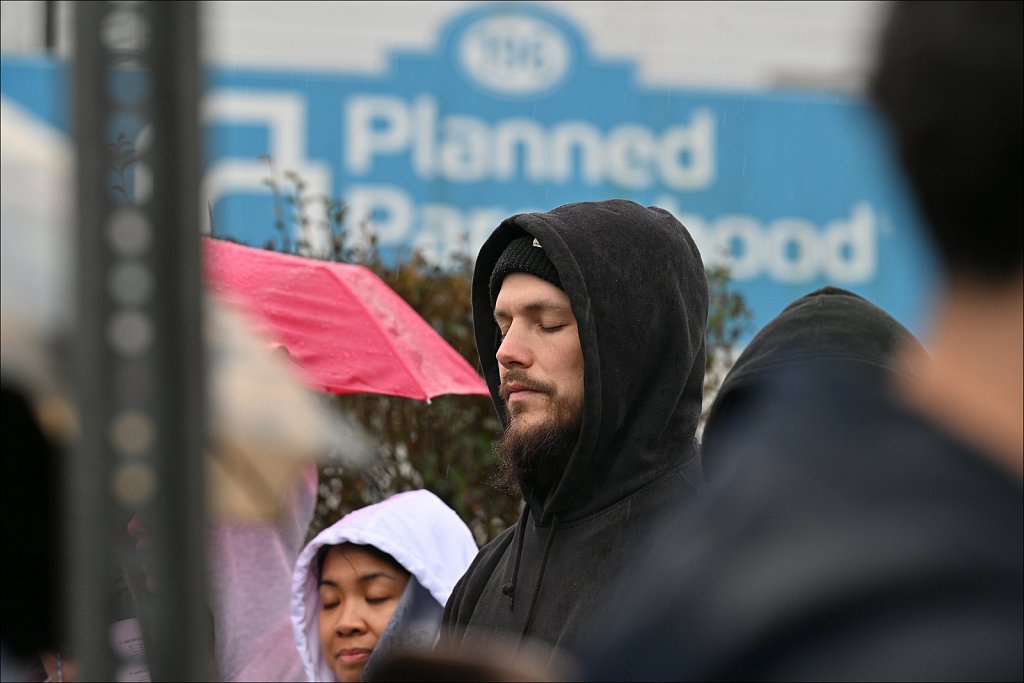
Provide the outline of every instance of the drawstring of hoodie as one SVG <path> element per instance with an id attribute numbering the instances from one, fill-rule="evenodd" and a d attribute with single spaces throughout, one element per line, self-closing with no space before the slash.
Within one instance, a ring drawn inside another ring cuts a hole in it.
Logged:
<path id="1" fill-rule="evenodd" d="M 531 626 L 545 570 L 553 540 L 556 532 L 558 521 L 557 515 L 552 516 L 552 522 L 548 539 L 545 548 L 530 604 L 526 620 L 520 635 L 519 642 L 521 645 Z"/>
<path id="2" fill-rule="evenodd" d="M 529 506 L 525 506 L 524 511 L 519 520 L 517 532 L 518 537 L 517 542 L 517 548 L 511 581 L 503 585 L 501 589 L 502 593 L 509 597 L 509 609 L 511 612 L 514 608 L 514 600 L 520 563 L 523 547 L 526 523 L 530 510 Z"/>

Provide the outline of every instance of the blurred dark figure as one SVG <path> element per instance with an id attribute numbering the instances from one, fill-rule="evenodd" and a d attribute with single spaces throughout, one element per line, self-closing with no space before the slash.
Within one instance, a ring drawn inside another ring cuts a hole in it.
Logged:
<path id="1" fill-rule="evenodd" d="M 5 378 L 0 391 L 2 398 L 2 467 L 0 504 L 2 508 L 2 582 L 2 636 L 3 662 L 2 681 L 29 680 L 30 672 L 38 669 L 39 656 L 42 651 L 57 651 L 63 640 L 61 610 L 63 603 L 63 545 L 60 529 L 62 494 L 58 445 L 42 426 L 28 394 L 23 388 Z"/>
<path id="2" fill-rule="evenodd" d="M 845 334 L 819 334 L 821 326 L 786 311 L 744 352 L 710 418 L 704 435 L 708 494 L 662 530 L 642 572 L 625 585 L 585 661 L 590 680 L 1023 680 L 1024 669 L 1024 497 L 1023 493 L 1024 261 L 1022 257 L 1022 3 L 895 3 L 882 37 L 871 92 L 886 119 L 944 267 L 944 287 L 938 293 L 927 361 L 909 345 L 865 344 L 889 338 L 894 327 L 876 314 L 852 318 Z M 796 307 L 852 303 L 820 294 Z M 797 340 L 813 352 L 794 362 Z"/>
<path id="3" fill-rule="evenodd" d="M 403 681 L 459 683 L 463 682 L 492 683 L 563 681 L 581 680 L 572 655 L 561 653 L 555 648 L 540 641 L 521 642 L 507 636 L 473 637 L 471 642 L 454 649 L 442 641 L 432 652 L 426 653 L 405 651 L 392 656 L 382 662 L 365 681 L 381 681 L 396 682 Z"/>
<path id="4" fill-rule="evenodd" d="M 766 380 L 776 375 L 807 372 L 808 368 L 829 372 L 849 368 L 862 382 L 885 384 L 891 372 L 916 376 L 927 361 L 926 351 L 905 327 L 883 310 L 853 292 L 831 286 L 821 288 L 794 301 L 760 331 L 745 348 L 719 388 L 706 420 L 701 447 L 702 464 L 706 478 L 712 483 L 733 475 L 729 471 L 736 464 L 729 459 L 729 448 L 722 445 L 734 431 L 741 427 L 748 409 L 766 385 Z"/>

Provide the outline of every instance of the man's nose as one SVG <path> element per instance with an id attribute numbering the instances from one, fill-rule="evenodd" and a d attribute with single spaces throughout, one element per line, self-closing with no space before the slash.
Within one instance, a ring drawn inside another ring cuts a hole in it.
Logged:
<path id="1" fill-rule="evenodd" d="M 528 345 L 524 339 L 520 328 L 514 323 L 506 333 L 496 353 L 496 359 L 503 367 L 529 367 L 532 361 L 532 355 Z"/>

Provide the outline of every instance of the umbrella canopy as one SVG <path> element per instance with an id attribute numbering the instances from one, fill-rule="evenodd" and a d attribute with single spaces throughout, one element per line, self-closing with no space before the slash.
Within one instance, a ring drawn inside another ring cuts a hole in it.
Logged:
<path id="1" fill-rule="evenodd" d="M 425 400 L 447 393 L 489 395 L 482 377 L 418 313 L 373 272 L 364 267 L 283 254 L 204 237 L 204 258 L 207 287 L 250 313 L 267 336 L 284 346 L 313 389 L 335 393 L 377 393 Z"/>

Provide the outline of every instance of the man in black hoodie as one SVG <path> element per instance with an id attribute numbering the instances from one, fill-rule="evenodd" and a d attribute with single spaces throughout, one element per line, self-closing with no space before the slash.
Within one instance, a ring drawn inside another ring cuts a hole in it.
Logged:
<path id="1" fill-rule="evenodd" d="M 702 451 L 710 485 L 700 503 L 673 515 L 631 586 L 624 585 L 585 661 L 590 680 L 1024 680 L 1024 358 L 1024 302 L 1022 94 L 1022 3 L 913 2 L 893 4 L 871 90 L 895 135 L 895 142 L 945 271 L 929 343 L 930 360 L 876 310 L 847 297 L 818 293 L 794 304 L 752 341 L 724 384 L 706 425 Z"/>
<path id="2" fill-rule="evenodd" d="M 543 644 L 568 653 L 579 651 L 589 625 L 615 581 L 632 562 L 639 542 L 666 507 L 693 492 L 701 480 L 694 432 L 701 412 L 708 291 L 701 257 L 687 230 L 667 211 L 622 200 L 568 204 L 548 213 L 518 215 L 505 220 L 484 244 L 477 259 L 473 281 L 473 307 L 476 341 L 485 377 L 505 433 L 496 445 L 508 483 L 519 484 L 525 503 L 519 522 L 484 547 L 455 589 L 444 611 L 443 643 L 468 655 L 481 639 Z"/>

